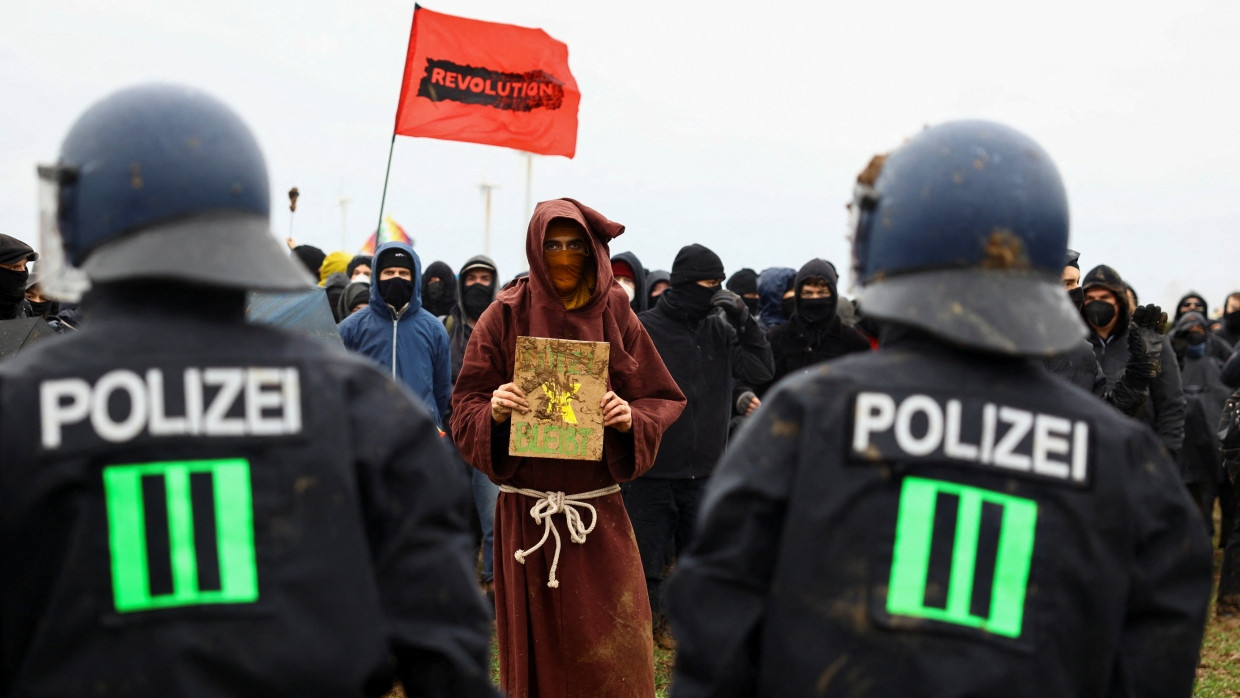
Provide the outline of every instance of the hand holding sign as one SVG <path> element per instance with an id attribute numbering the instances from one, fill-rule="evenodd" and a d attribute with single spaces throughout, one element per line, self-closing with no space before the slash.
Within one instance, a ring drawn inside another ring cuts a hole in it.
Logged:
<path id="1" fill-rule="evenodd" d="M 604 427 L 612 426 L 622 433 L 628 433 L 632 427 L 632 415 L 631 408 L 628 402 L 623 400 L 612 391 L 608 391 L 599 403 L 604 415 Z"/>
<path id="2" fill-rule="evenodd" d="M 514 383 L 510 382 L 501 386 L 493 392 L 493 396 L 491 400 L 492 418 L 495 423 L 503 423 L 509 419 L 514 408 L 522 414 L 528 413 L 529 405 L 521 388 Z"/>

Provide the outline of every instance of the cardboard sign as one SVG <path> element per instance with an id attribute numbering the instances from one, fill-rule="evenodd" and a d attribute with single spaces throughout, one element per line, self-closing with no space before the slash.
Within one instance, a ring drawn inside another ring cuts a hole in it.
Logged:
<path id="1" fill-rule="evenodd" d="M 603 441 L 603 414 L 599 404 L 607 389 L 610 346 L 607 342 L 577 341 L 519 336 L 517 340 L 514 381 L 524 392 L 532 410 L 524 415 L 514 411 L 511 417 L 509 454 L 519 456 L 600 461 L 602 457 Z"/>

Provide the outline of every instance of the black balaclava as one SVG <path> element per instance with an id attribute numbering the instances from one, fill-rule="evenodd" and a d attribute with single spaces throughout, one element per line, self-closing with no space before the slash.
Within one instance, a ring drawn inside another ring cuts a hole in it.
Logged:
<path id="1" fill-rule="evenodd" d="M 1234 335 L 1240 335 L 1240 309 L 1222 314 L 1222 323 L 1224 328 L 1230 333 Z"/>
<path id="2" fill-rule="evenodd" d="M 670 307 L 682 313 L 691 319 L 699 319 L 705 317 L 711 308 L 711 299 L 718 289 L 697 284 L 701 280 L 722 280 L 724 276 L 723 264 L 717 254 L 700 244 L 692 244 L 682 248 L 675 258 L 670 276 L 671 287 L 662 294 Z"/>
<path id="3" fill-rule="evenodd" d="M 435 261 L 423 270 L 422 287 L 422 305 L 436 317 L 447 315 L 456 303 L 455 287 L 456 283 L 455 276 L 452 269 L 445 263 L 441 261 Z"/>
<path id="4" fill-rule="evenodd" d="M 461 301 L 465 314 L 473 320 L 477 320 L 489 305 L 494 297 L 494 282 L 489 284 L 476 283 L 465 287 Z"/>
<path id="5" fill-rule="evenodd" d="M 25 298 L 25 291 L 28 275 L 27 271 L 16 271 L 8 269 L 0 268 L 0 318 L 10 318 L 14 316 L 17 307 Z"/>
<path id="6" fill-rule="evenodd" d="M 413 296 L 413 281 L 397 277 L 377 281 L 379 294 L 387 304 L 399 312 L 410 302 Z M 416 270 L 411 256 L 404 250 L 397 247 L 392 247 L 381 252 L 374 271 L 376 280 L 380 275 L 381 270 L 391 267 L 401 267 L 410 269 L 411 273 L 416 275 Z"/>
<path id="7" fill-rule="evenodd" d="M 792 320 L 801 331 L 817 336 L 829 329 L 833 324 L 839 302 L 838 291 L 838 274 L 833 264 L 826 260 L 815 258 L 802 266 L 794 278 L 794 306 L 795 310 Z M 823 281 L 830 290 L 831 295 L 827 298 L 809 299 L 802 297 L 804 286 L 811 281 Z"/>
<path id="8" fill-rule="evenodd" d="M 733 274 L 727 281 L 725 285 L 727 289 L 742 297 L 749 309 L 751 315 L 756 316 L 758 311 L 758 297 L 746 297 L 746 294 L 757 294 L 757 272 L 750 268 L 742 268 Z"/>

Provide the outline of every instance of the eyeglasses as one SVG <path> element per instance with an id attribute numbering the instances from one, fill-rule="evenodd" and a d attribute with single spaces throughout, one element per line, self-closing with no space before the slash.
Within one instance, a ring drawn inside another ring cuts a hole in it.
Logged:
<path id="1" fill-rule="evenodd" d="M 547 240 L 544 244 L 544 252 L 558 252 L 566 250 L 573 252 L 583 252 L 586 250 L 585 241 L 578 239 L 572 239 L 566 243 L 559 240 Z"/>

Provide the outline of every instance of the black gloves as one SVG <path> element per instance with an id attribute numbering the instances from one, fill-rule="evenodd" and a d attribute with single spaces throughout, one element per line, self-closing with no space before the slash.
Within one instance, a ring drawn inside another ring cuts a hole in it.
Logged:
<path id="1" fill-rule="evenodd" d="M 721 287 L 715 293 L 712 297 L 711 302 L 714 307 L 722 309 L 730 323 L 737 327 L 741 326 L 749 315 L 748 308 L 742 297 L 733 292 Z"/>
<path id="2" fill-rule="evenodd" d="M 1151 304 L 1138 307 L 1132 315 L 1128 339 L 1128 345 L 1130 354 L 1129 366 L 1136 368 L 1135 364 L 1141 364 L 1140 368 L 1150 377 L 1156 377 L 1161 371 L 1163 336 L 1167 328 L 1167 315 L 1159 306 Z"/>

